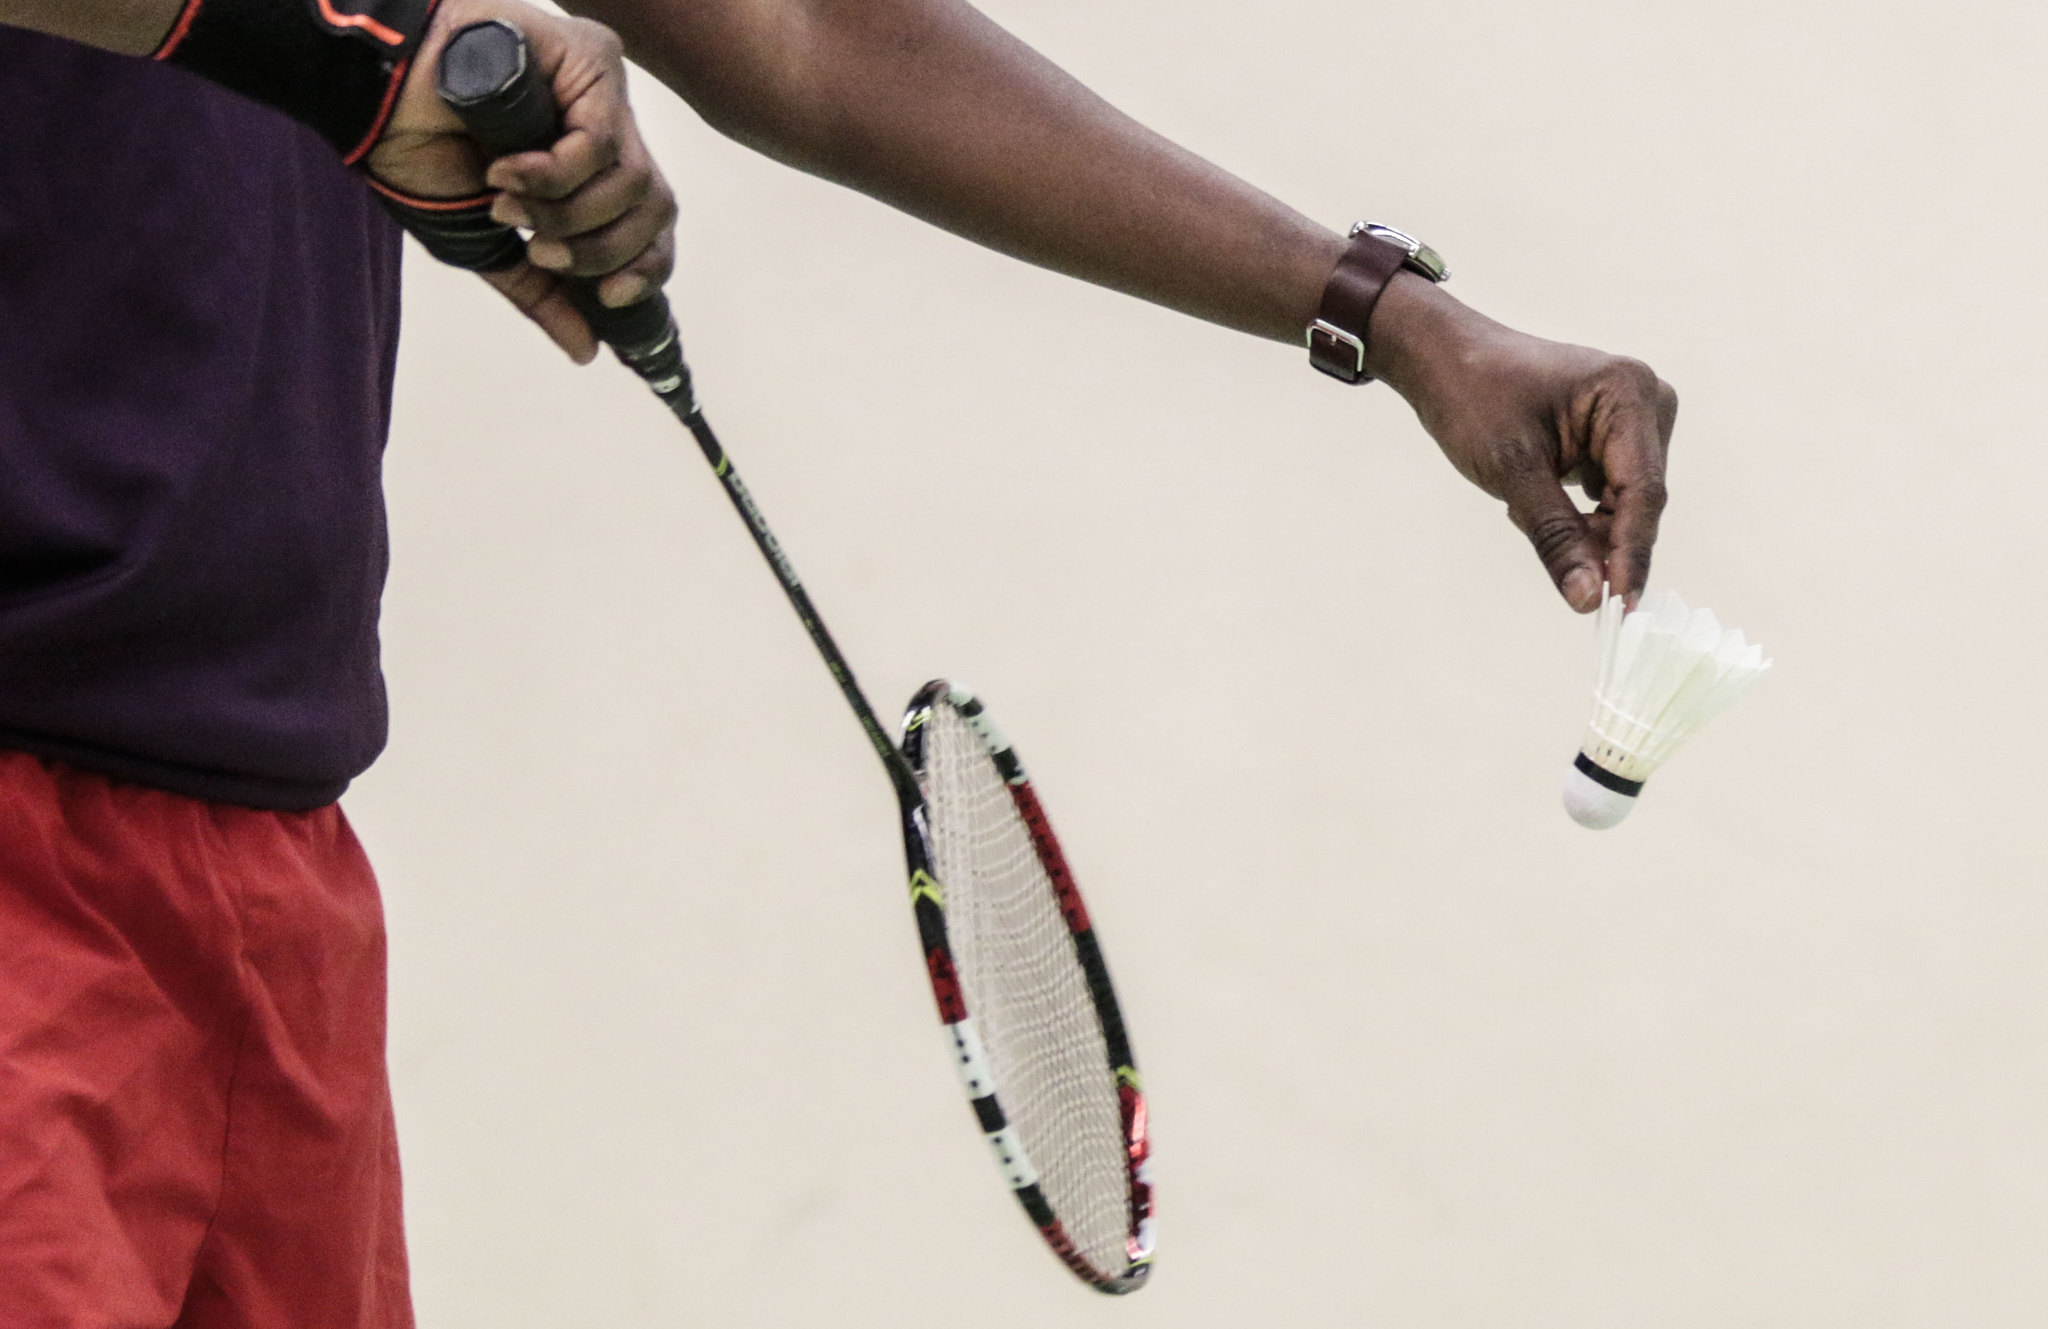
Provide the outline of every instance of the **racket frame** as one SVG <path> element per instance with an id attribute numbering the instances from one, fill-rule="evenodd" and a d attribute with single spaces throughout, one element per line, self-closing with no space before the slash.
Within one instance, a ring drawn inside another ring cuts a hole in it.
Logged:
<path id="1" fill-rule="evenodd" d="M 1086 905 L 1021 759 L 972 692 L 943 678 L 927 683 L 911 700 L 902 723 L 901 754 L 918 777 L 919 795 L 902 800 L 903 832 L 913 906 L 930 981 L 962 1084 L 999 1167 L 1023 1209 L 1051 1250 L 1082 1281 L 1102 1292 L 1123 1295 L 1142 1286 L 1150 1273 L 1154 1233 L 1147 1103 L 1119 1003 Z M 981 741 L 985 753 L 1004 784 L 1053 891 L 1105 1045 L 1107 1071 L 1113 1078 L 1118 1098 L 1127 1198 L 1126 1264 L 1119 1272 L 1100 1269 L 1076 1248 L 1040 1185 L 1026 1150 L 1011 1127 L 958 974 L 951 943 L 944 887 L 937 874 L 928 805 L 922 790 L 927 770 L 926 740 L 933 710 L 949 705 Z"/>

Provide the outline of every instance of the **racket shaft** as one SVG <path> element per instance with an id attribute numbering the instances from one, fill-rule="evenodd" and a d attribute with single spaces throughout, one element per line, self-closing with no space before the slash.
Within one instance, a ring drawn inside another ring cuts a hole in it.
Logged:
<path id="1" fill-rule="evenodd" d="M 770 568 L 889 775 L 900 798 L 914 802 L 920 798 L 916 778 L 875 715 L 852 670 L 811 601 L 793 567 L 695 399 L 686 369 L 678 386 L 666 392 L 656 389 L 656 393 L 689 429 Z"/>
<path id="2" fill-rule="evenodd" d="M 609 309 L 598 302 L 594 280 L 574 277 L 565 280 L 573 300 L 594 330 L 690 430 L 780 584 L 887 771 L 901 799 L 918 799 L 916 778 L 880 724 L 845 659 L 820 618 L 783 550 L 700 410 L 667 299 L 658 292 L 625 309 Z M 492 158 L 550 146 L 561 133 L 560 113 L 517 28 L 501 20 L 471 24 L 450 40 L 437 75 L 441 96 Z"/>

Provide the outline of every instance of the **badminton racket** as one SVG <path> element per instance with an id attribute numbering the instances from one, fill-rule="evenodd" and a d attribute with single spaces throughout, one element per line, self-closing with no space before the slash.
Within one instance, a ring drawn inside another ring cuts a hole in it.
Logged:
<path id="1" fill-rule="evenodd" d="M 1146 1100 L 1102 950 L 1061 849 L 1018 755 L 972 692 L 941 679 L 918 691 L 905 716 L 901 746 L 886 733 L 783 550 L 701 410 L 667 301 L 660 293 L 621 311 L 600 305 L 590 282 L 573 281 L 570 292 L 596 332 L 688 428 L 772 571 L 880 760 L 897 794 L 914 916 L 949 1052 L 1003 1177 L 1048 1246 L 1075 1275 L 1099 1291 L 1122 1294 L 1142 1286 L 1151 1268 L 1153 1232 Z M 518 30 L 500 20 L 470 25 L 452 39 L 437 70 L 440 94 L 492 158 L 549 146 L 560 136 L 560 113 Z"/>

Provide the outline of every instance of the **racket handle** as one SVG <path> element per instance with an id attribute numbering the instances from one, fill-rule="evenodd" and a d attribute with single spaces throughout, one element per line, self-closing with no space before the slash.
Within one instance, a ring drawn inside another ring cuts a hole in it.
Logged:
<path id="1" fill-rule="evenodd" d="M 454 36 L 443 51 L 437 73 L 437 91 L 490 158 L 548 149 L 562 136 L 562 120 L 551 89 L 539 72 L 523 34 L 509 22 L 490 20 L 467 25 Z M 570 298 L 600 340 L 612 347 L 618 357 L 664 396 L 688 384 L 669 301 L 659 290 L 631 306 L 611 308 L 600 302 L 594 278 L 563 277 Z"/>

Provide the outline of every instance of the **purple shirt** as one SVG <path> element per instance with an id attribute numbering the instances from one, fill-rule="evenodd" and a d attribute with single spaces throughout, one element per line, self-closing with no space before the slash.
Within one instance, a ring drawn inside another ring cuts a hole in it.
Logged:
<path id="1" fill-rule="evenodd" d="M 0 721 L 0 744 L 196 797 L 279 809 L 330 803 L 381 751 L 387 726 L 375 627 L 387 553 L 380 480 L 398 325 L 399 233 L 324 141 L 300 125 L 174 69 L 0 26 Z"/>

